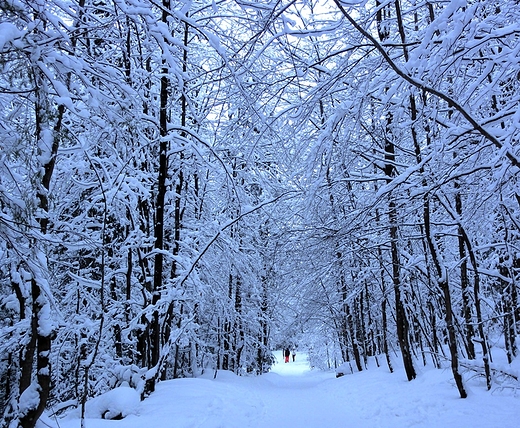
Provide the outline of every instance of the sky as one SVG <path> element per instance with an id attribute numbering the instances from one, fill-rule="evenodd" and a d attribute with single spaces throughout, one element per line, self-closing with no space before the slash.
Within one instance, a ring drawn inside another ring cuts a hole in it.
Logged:
<path id="1" fill-rule="evenodd" d="M 417 380 L 408 382 L 397 358 L 394 364 L 398 369 L 392 375 L 380 357 L 380 368 L 372 359 L 368 370 L 336 378 L 334 371 L 311 370 L 304 353 L 298 353 L 295 362 L 284 363 L 279 350 L 275 354 L 279 362 L 274 365 L 271 372 L 262 376 L 240 377 L 229 372 L 219 371 L 215 380 L 211 372 L 199 378 L 170 380 L 159 383 L 156 392 L 141 403 L 133 389 L 123 387 L 90 401 L 87 406 L 86 428 L 169 428 L 286 428 L 335 428 L 362 427 L 399 428 L 408 427 L 507 428 L 518 427 L 520 420 L 520 391 L 496 387 L 490 392 L 486 390 L 484 381 L 465 373 L 465 378 L 470 397 L 460 400 L 449 369 L 419 368 Z M 58 420 L 60 428 L 80 428 L 79 412 L 72 412 L 66 417 Z M 125 419 L 113 421 L 100 419 L 101 414 L 109 409 L 126 414 Z M 48 419 L 37 428 L 47 426 L 58 427 L 55 421 Z"/>

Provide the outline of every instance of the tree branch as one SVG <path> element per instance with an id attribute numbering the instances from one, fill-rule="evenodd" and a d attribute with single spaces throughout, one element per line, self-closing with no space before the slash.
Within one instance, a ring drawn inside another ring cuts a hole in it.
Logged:
<path id="1" fill-rule="evenodd" d="M 449 96 L 442 92 L 409 75 L 401 69 L 386 51 L 382 45 L 369 32 L 356 22 L 343 6 L 339 0 L 333 0 L 345 18 L 365 37 L 369 40 L 380 53 L 384 59 L 397 75 L 410 84 L 415 87 L 445 101 L 465 118 L 478 133 L 488 140 L 498 148 L 504 150 L 504 145 L 500 142 L 498 138 L 485 129 L 464 107 Z M 515 167 L 520 168 L 520 160 L 509 149 L 505 149 L 505 154 L 508 159 Z"/>

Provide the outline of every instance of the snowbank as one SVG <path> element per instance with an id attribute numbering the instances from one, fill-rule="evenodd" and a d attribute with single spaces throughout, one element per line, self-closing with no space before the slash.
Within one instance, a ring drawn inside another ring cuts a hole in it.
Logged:
<path id="1" fill-rule="evenodd" d="M 85 417 L 88 419 L 122 419 L 131 414 L 137 415 L 140 405 L 140 398 L 138 393 L 135 389 L 125 386 L 121 386 L 89 400 L 86 404 L 85 409 Z M 77 409 L 69 415 L 69 418 L 78 418 L 81 410 Z"/>

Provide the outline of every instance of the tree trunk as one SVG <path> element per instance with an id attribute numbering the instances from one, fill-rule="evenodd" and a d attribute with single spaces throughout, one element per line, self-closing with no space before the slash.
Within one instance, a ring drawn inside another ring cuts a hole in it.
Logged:
<path id="1" fill-rule="evenodd" d="M 385 355 L 387 363 L 390 373 L 394 372 L 389 352 L 388 341 L 387 313 L 387 302 L 386 297 L 383 297 L 381 305 L 382 319 L 382 324 L 383 346 L 383 351 Z"/>
<path id="2" fill-rule="evenodd" d="M 32 333 L 36 338 L 37 357 L 36 364 L 36 391 L 38 395 L 38 399 L 37 404 L 33 405 L 27 412 L 20 417 L 20 426 L 23 428 L 33 428 L 43 412 L 46 406 L 50 393 L 51 375 L 50 368 L 51 332 L 48 327 L 44 325 L 44 322 L 50 322 L 50 320 L 42 320 L 45 316 L 44 307 L 47 304 L 40 299 L 41 294 L 41 289 L 36 280 L 32 278 L 31 283 L 31 291 L 33 299 Z"/>
<path id="3" fill-rule="evenodd" d="M 486 335 L 484 329 L 484 323 L 480 300 L 480 275 L 477 260 L 470 240 L 464 228 L 459 223 L 459 230 L 466 246 L 471 264 L 472 264 L 474 281 L 473 288 L 473 298 L 475 307 L 477 322 L 477 328 L 480 336 L 479 340 L 481 347 L 483 357 L 483 361 L 486 378 L 487 388 L 489 391 L 491 388 L 491 384 L 490 353 Z"/>
<path id="4" fill-rule="evenodd" d="M 23 428 L 33 428 L 45 409 L 50 392 L 51 380 L 51 367 L 49 358 L 51 349 L 53 331 L 50 318 L 48 319 L 49 304 L 47 295 L 42 288 L 47 266 L 42 266 L 41 261 L 46 260 L 46 256 L 37 249 L 40 257 L 30 268 L 32 273 L 30 292 L 32 314 L 31 315 L 31 327 L 29 331 L 29 343 L 21 360 L 20 396 L 29 388 L 34 388 L 38 396 L 37 400 L 33 400 L 20 417 L 19 422 Z M 34 68 L 34 83 L 36 96 L 35 109 L 36 138 L 40 153 L 47 161 L 41 167 L 42 173 L 37 194 L 39 211 L 37 218 L 41 235 L 47 234 L 49 226 L 48 212 L 49 208 L 48 194 L 53 173 L 59 145 L 58 135 L 61 129 L 61 123 L 64 110 L 62 105 L 58 110 L 58 116 L 52 132 L 52 146 L 48 148 L 48 139 L 46 135 L 49 130 L 50 110 L 48 103 L 48 95 L 45 91 L 45 75 L 41 70 Z M 34 373 L 34 360 L 36 356 L 36 373 Z M 38 246 L 39 242 L 31 244 Z"/>
<path id="5" fill-rule="evenodd" d="M 363 368 L 361 363 L 361 359 L 358 345 L 356 337 L 356 333 L 354 327 L 354 323 L 352 315 L 348 304 L 344 303 L 344 309 L 346 317 L 352 349 L 357 370 L 362 372 Z"/>
<path id="6" fill-rule="evenodd" d="M 163 58 L 163 66 L 161 71 L 160 88 L 159 132 L 160 136 L 159 151 L 159 167 L 157 185 L 157 191 L 155 211 L 154 236 L 154 247 L 155 251 L 152 296 L 152 304 L 154 308 L 149 328 L 150 360 L 147 368 L 155 368 L 155 373 L 146 379 L 143 395 L 147 396 L 155 390 L 155 385 L 160 375 L 157 366 L 159 362 L 161 347 L 161 333 L 159 312 L 155 307 L 159 301 L 163 286 L 164 242 L 164 227 L 165 197 L 167 190 L 168 168 L 168 110 L 169 88 L 170 84 L 168 75 L 169 69 L 166 64 L 167 59 Z M 161 21 L 167 26 L 170 7 L 170 0 L 162 0 L 163 9 Z"/>
<path id="7" fill-rule="evenodd" d="M 460 279 L 463 305 L 462 309 L 465 322 L 466 350 L 467 348 L 468 359 L 473 360 L 475 359 L 475 349 L 473 341 L 475 334 L 472 319 L 472 315 L 470 303 L 470 293 L 467 264 L 467 258 L 465 244 L 464 242 L 462 226 L 458 225 L 458 239 L 459 257 L 461 261 L 460 266 Z M 459 218 L 462 216 L 462 198 L 460 193 L 458 190 L 455 195 L 455 205 L 457 214 Z M 455 188 L 459 190 L 460 186 L 457 181 L 455 183 Z"/>
<path id="8" fill-rule="evenodd" d="M 394 288 L 397 335 L 402 355 L 403 362 L 407 377 L 409 381 L 416 378 L 416 374 L 411 353 L 409 338 L 409 326 L 407 317 L 401 294 L 400 259 L 398 244 L 397 209 L 396 203 L 392 194 L 390 194 L 388 206 L 389 226 L 389 231 L 391 247 L 392 271 L 392 280 Z M 384 171 L 387 178 L 385 182 L 390 183 L 396 174 L 395 165 L 395 148 L 392 138 L 392 126 L 393 118 L 391 113 L 387 111 L 386 133 L 384 140 L 385 164 Z M 376 1 L 376 5 L 378 9 L 376 17 L 378 35 L 381 42 L 383 42 L 390 36 L 389 25 L 386 21 L 391 16 L 390 6 L 381 7 L 380 1 Z M 343 7 L 339 8 L 343 11 Z"/>
<path id="9" fill-rule="evenodd" d="M 452 372 L 461 398 L 467 398 L 467 393 L 464 387 L 462 377 L 460 373 L 458 353 L 455 327 L 453 317 L 451 298 L 448 281 L 448 274 L 446 268 L 441 265 L 440 256 L 433 240 L 430 221 L 430 205 L 426 196 L 424 199 L 424 218 L 426 238 L 434 266 L 437 272 L 437 282 L 439 289 L 443 292 L 445 311 L 445 319 L 448 336 L 448 346 L 450 351 Z"/>

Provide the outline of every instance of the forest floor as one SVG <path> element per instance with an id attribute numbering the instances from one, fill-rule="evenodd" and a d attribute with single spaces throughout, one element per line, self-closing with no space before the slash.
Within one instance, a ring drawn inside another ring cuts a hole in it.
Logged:
<path id="1" fill-rule="evenodd" d="M 193 379 L 183 379 L 161 382 L 149 398 L 140 403 L 124 393 L 114 393 L 109 397 L 94 399 L 87 408 L 89 417 L 86 421 L 86 428 L 239 428 L 297 427 L 302 428 L 361 428 L 446 427 L 469 428 L 518 427 L 520 419 L 520 391 L 498 388 L 488 392 L 478 378 L 469 379 L 470 373 L 466 375 L 469 397 L 460 400 L 449 370 L 421 369 L 415 381 L 407 382 L 403 371 L 399 369 L 391 375 L 383 360 L 380 368 L 375 365 L 364 371 L 336 378 L 334 371 L 311 370 L 304 354 L 299 353 L 295 362 L 276 364 L 270 373 L 256 377 L 240 377 L 228 372 L 219 372 L 215 380 L 212 375 Z M 80 419 L 72 414 L 67 417 L 40 425 L 64 428 L 80 428 Z M 100 419 L 100 413 L 110 406 L 120 406 L 120 411 L 128 415 L 122 420 L 113 421 Z M 276 352 L 277 357 L 281 361 L 281 352 Z"/>

